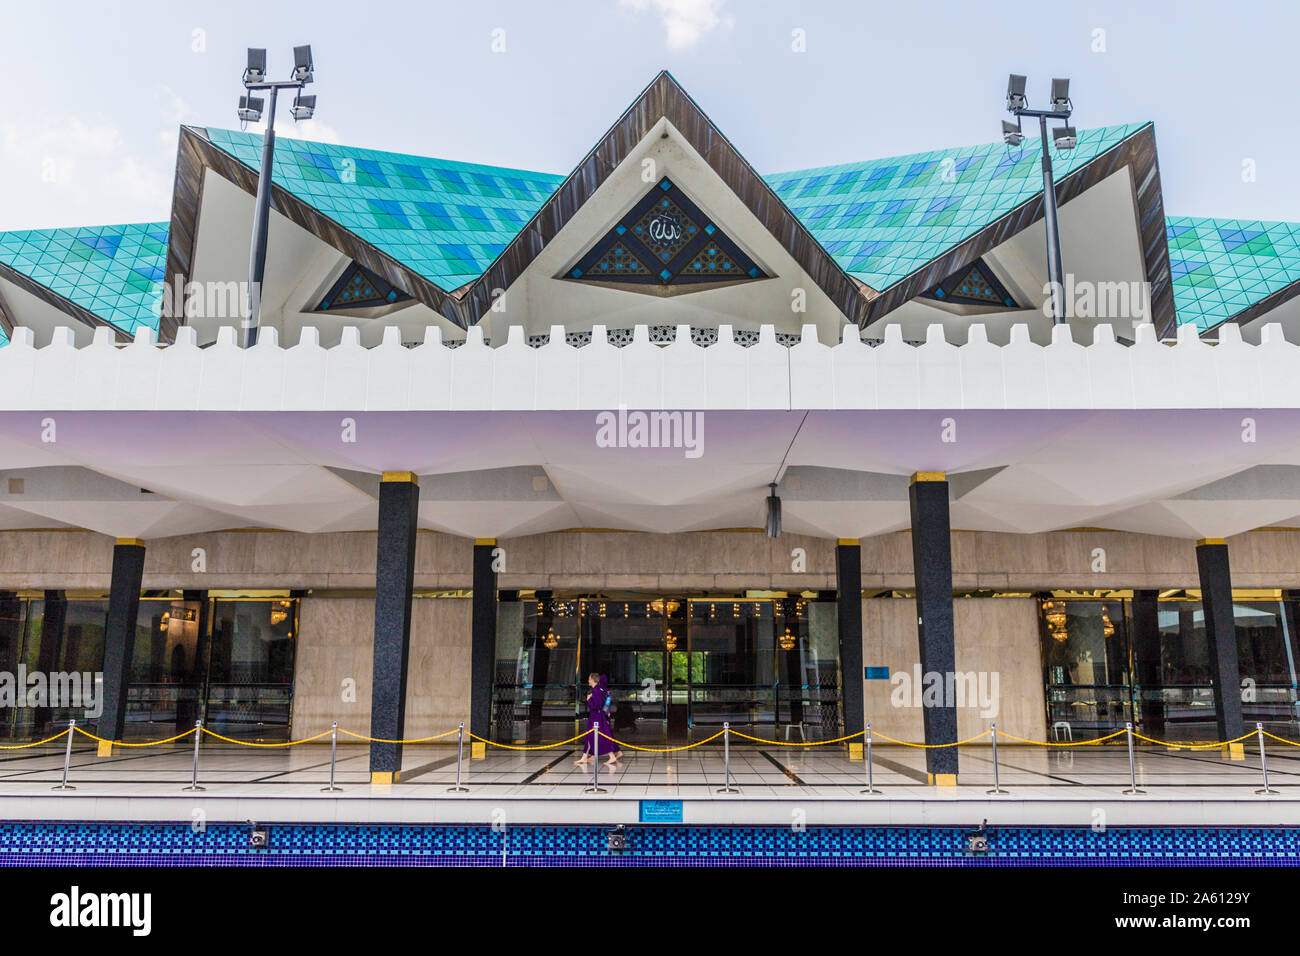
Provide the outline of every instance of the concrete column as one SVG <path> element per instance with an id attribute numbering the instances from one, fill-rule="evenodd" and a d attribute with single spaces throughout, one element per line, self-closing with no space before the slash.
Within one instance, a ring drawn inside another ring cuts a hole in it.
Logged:
<path id="1" fill-rule="evenodd" d="M 377 546 L 373 653 L 373 671 L 370 737 L 392 740 L 403 739 L 410 638 L 411 613 L 418 510 L 418 484 L 416 474 L 409 472 L 385 472 L 380 483 Z M 370 743 L 371 784 L 390 784 L 398 781 L 402 762 L 402 744 Z"/>
<path id="2" fill-rule="evenodd" d="M 124 730 L 128 686 L 137 621 L 145 555 L 145 544 L 137 539 L 120 538 L 115 543 L 112 567 L 109 603 L 105 626 L 102 698 L 102 712 L 98 720 L 97 735 L 104 740 L 98 744 L 98 757 L 110 756 L 113 750 L 110 741 L 122 740 Z"/>
<path id="3" fill-rule="evenodd" d="M 1158 616 L 1158 590 L 1135 590 L 1132 602 L 1132 623 L 1130 637 L 1132 647 L 1133 673 L 1131 679 L 1138 695 L 1135 718 L 1144 735 L 1164 739 L 1164 705 L 1157 691 L 1163 686 L 1161 643 Z"/>
<path id="4" fill-rule="evenodd" d="M 1225 741 L 1240 737 L 1245 731 L 1242 707 L 1240 672 L 1238 660 L 1228 549 L 1224 539 L 1201 539 L 1196 547 L 1204 623 L 1208 646 L 1211 677 L 1214 686 L 1216 730 L 1219 740 Z M 1224 746 L 1224 751 L 1232 760 L 1244 759 L 1244 742 Z"/>
<path id="5" fill-rule="evenodd" d="M 933 700 L 934 690 L 927 694 L 925 682 L 922 689 L 924 738 L 927 744 L 953 743 L 958 739 L 955 701 L 949 694 L 955 678 L 955 644 L 948 483 L 944 472 L 918 472 L 912 476 L 909 493 L 921 672 L 923 681 L 939 679 L 938 700 Z M 955 786 L 958 769 L 958 751 L 956 746 L 925 750 L 929 782 L 939 786 Z"/>
<path id="6" fill-rule="evenodd" d="M 863 686 L 863 629 L 862 622 L 861 551 L 858 539 L 839 539 L 836 550 L 837 594 L 837 623 L 840 659 L 844 736 L 864 731 Z M 850 744 L 850 753 L 855 755 L 861 749 L 862 740 Z"/>
<path id="7" fill-rule="evenodd" d="M 473 586 L 471 652 L 471 683 L 470 732 L 484 739 L 489 738 L 497 624 L 497 576 L 494 566 L 495 538 L 476 539 L 473 555 Z M 471 753 L 479 757 L 485 753 L 484 746 L 476 741 Z"/>

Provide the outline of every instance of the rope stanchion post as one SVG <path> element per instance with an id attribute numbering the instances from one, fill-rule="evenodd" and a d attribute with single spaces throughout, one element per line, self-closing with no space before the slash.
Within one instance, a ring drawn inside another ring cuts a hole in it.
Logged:
<path id="1" fill-rule="evenodd" d="M 448 788 L 448 792 L 461 793 L 468 792 L 468 788 L 461 785 L 461 772 L 463 756 L 464 733 L 465 723 L 461 720 L 458 730 L 458 742 L 456 776 L 456 782 L 455 786 Z"/>
<path id="2" fill-rule="evenodd" d="M 338 726 L 338 722 L 334 721 L 332 725 L 331 736 L 331 755 L 329 784 L 326 788 L 321 788 L 322 792 L 337 792 L 344 789 L 335 785 L 336 754 L 337 750 Z"/>
<path id="3" fill-rule="evenodd" d="M 197 777 L 199 762 L 199 749 L 202 736 L 202 721 L 200 718 L 195 725 L 195 737 L 193 753 L 192 780 L 190 785 L 182 788 L 182 791 L 202 791 L 207 789 L 197 784 Z"/>
<path id="4" fill-rule="evenodd" d="M 593 760 L 593 783 L 583 791 L 586 793 L 601 794 L 609 792 L 600 786 L 599 779 L 600 753 L 600 742 L 601 734 L 598 728 L 593 726 L 590 731 L 592 738 Z"/>
<path id="5" fill-rule="evenodd" d="M 63 767 L 61 784 L 52 788 L 54 790 L 75 790 L 75 786 L 69 785 L 67 781 L 68 776 L 73 737 L 75 736 L 75 718 L 69 721 L 67 733 L 67 742 L 65 750 L 65 759 Z"/>
<path id="6" fill-rule="evenodd" d="M 739 787 L 732 787 L 730 777 L 729 750 L 729 739 L 730 735 L 729 722 L 724 722 L 723 729 L 724 753 L 724 787 L 717 790 L 718 793 L 740 793 Z"/>
<path id="7" fill-rule="evenodd" d="M 864 734 L 865 740 L 864 757 L 866 776 L 866 787 L 859 792 L 862 794 L 874 795 L 882 792 L 873 786 L 872 749 L 872 734 L 870 722 L 865 725 Z"/>
<path id="8" fill-rule="evenodd" d="M 1261 721 L 1256 723 L 1258 743 L 1260 753 L 1261 769 L 1263 780 L 1263 787 L 1255 790 L 1255 794 L 1260 795 L 1270 795 L 1277 794 L 1281 791 L 1271 788 L 1269 784 L 1266 760 L 1264 734 Z"/>
<path id="9" fill-rule="evenodd" d="M 986 793 L 991 795 L 1008 793 L 1010 792 L 1000 787 L 999 775 L 998 752 L 997 748 L 998 736 L 995 721 L 991 726 L 992 753 L 994 782 L 994 788 L 987 790 Z"/>
<path id="10" fill-rule="evenodd" d="M 1125 726 L 1131 783 L 1130 788 L 1122 791 L 1123 795 L 1145 795 L 1146 791 L 1138 787 L 1136 779 L 1133 726 L 1131 722 L 1126 722 Z"/>

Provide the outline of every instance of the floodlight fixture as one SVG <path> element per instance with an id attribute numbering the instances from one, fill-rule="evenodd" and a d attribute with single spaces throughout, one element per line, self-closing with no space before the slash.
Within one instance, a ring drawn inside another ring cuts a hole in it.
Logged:
<path id="1" fill-rule="evenodd" d="M 238 116 L 242 123 L 255 123 L 260 121 L 264 106 L 263 98 L 248 96 L 239 96 Z"/>
<path id="2" fill-rule="evenodd" d="M 264 82 L 266 73 L 266 49 L 248 48 L 247 53 L 247 65 L 243 75 L 243 81 L 246 87 Z"/>
<path id="3" fill-rule="evenodd" d="M 1074 149 L 1077 145 L 1077 132 L 1075 128 L 1071 126 L 1064 126 L 1053 129 L 1053 141 L 1056 148 L 1061 151 L 1068 151 Z"/>
<path id="4" fill-rule="evenodd" d="M 297 121 L 310 120 L 314 113 L 316 99 L 316 95 L 307 95 L 305 96 L 300 94 L 295 99 L 291 109 L 292 116 Z"/>
<path id="5" fill-rule="evenodd" d="M 1069 78 L 1053 78 L 1051 85 L 1051 104 L 1054 111 L 1068 116 L 1072 109 L 1069 97 Z"/>
<path id="6" fill-rule="evenodd" d="M 1006 99 L 1008 112 L 1014 112 L 1027 106 L 1027 100 L 1025 94 L 1027 77 L 1023 75 L 1011 74 L 1009 78 Z"/>
<path id="7" fill-rule="evenodd" d="M 768 538 L 779 538 L 781 531 L 781 500 L 777 493 L 777 482 L 769 483 L 770 495 L 766 498 L 767 510 L 765 531 Z"/>
<path id="8" fill-rule="evenodd" d="M 1006 98 L 1006 109 L 1016 117 L 1016 125 L 1002 121 L 1003 142 L 1010 146 L 1019 146 L 1025 138 L 1020 124 L 1026 116 L 1037 120 L 1040 133 L 1039 140 L 1042 156 L 1044 222 L 1047 241 L 1047 260 L 1049 281 L 1053 290 L 1064 290 L 1064 283 L 1055 182 L 1048 139 L 1049 121 L 1066 123 L 1074 110 L 1069 95 L 1069 80 L 1065 78 L 1052 78 L 1048 109 L 1030 109 L 1025 95 L 1026 75 L 1010 74 Z M 1065 125 L 1052 131 L 1052 142 L 1058 151 L 1068 151 L 1077 147 L 1078 137 L 1074 127 Z M 1055 324 L 1063 324 L 1067 321 L 1062 294 L 1052 292 L 1052 313 Z"/>
<path id="9" fill-rule="evenodd" d="M 292 75 L 293 80 L 305 84 L 313 81 L 313 63 L 310 45 L 294 46 L 294 69 Z"/>
<path id="10" fill-rule="evenodd" d="M 271 203 L 271 186 L 275 137 L 275 124 L 278 93 L 283 90 L 295 90 L 291 113 L 296 121 L 309 120 L 315 115 L 316 95 L 303 96 L 302 89 L 314 80 L 313 71 L 314 67 L 310 44 L 293 47 L 293 66 L 290 78 L 285 80 L 272 80 L 267 77 L 266 49 L 248 48 L 243 82 L 248 94 L 239 98 L 238 116 L 243 123 L 255 123 L 262 120 L 265 107 L 265 130 L 263 135 L 262 158 L 256 194 L 250 257 L 245 347 L 256 345 L 260 310 L 260 289 L 264 278 Z M 269 102 L 251 95 L 254 90 L 269 91 Z"/>

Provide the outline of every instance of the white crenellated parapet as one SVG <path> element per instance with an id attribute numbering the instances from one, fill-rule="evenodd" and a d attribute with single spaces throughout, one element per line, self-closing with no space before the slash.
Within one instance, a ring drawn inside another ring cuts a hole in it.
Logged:
<path id="1" fill-rule="evenodd" d="M 1158 342 L 1152 325 L 1137 326 L 1133 344 L 1121 344 L 1110 326 L 1099 325 L 1089 346 L 1074 341 L 1069 326 L 1054 327 L 1050 345 L 1035 344 L 1026 325 L 1013 326 L 1006 346 L 992 344 L 982 324 L 972 324 L 962 345 L 947 340 L 941 325 L 931 325 L 922 344 L 904 342 L 899 325 L 886 326 L 881 344 L 867 345 L 856 327 L 845 327 L 838 342 L 820 341 L 814 325 L 805 325 L 797 345 L 781 346 L 771 325 L 761 327 L 757 343 L 743 348 L 728 325 L 720 326 L 716 344 L 697 346 L 683 324 L 668 345 L 652 343 L 647 326 L 637 326 L 628 345 L 616 348 L 603 325 L 593 327 L 590 343 L 579 348 L 567 343 L 563 327 L 554 326 L 547 345 L 531 347 L 521 327 L 509 328 L 505 344 L 490 348 L 480 327 L 470 328 L 463 344 L 452 348 L 432 326 L 415 348 L 403 345 L 398 328 L 387 328 L 379 346 L 363 348 L 357 327 L 344 328 L 339 345 L 323 348 L 316 328 L 305 328 L 296 344 L 285 348 L 274 329 L 262 329 L 256 347 L 241 349 L 234 328 L 222 328 L 215 342 L 200 349 L 193 328 L 182 326 L 173 345 L 160 347 L 152 330 L 141 329 L 130 344 L 118 345 L 108 328 L 97 329 L 91 343 L 79 349 L 69 328 L 56 329 L 49 344 L 37 349 L 30 329 L 18 328 L 0 352 L 0 411 L 39 410 L 541 410 L 634 408 L 729 409 L 1026 409 L 1300 408 L 1300 347 L 1286 341 L 1278 324 L 1265 326 L 1260 345 L 1247 344 L 1234 324 L 1220 326 L 1218 344 L 1207 343 L 1185 325 L 1173 344 Z"/>

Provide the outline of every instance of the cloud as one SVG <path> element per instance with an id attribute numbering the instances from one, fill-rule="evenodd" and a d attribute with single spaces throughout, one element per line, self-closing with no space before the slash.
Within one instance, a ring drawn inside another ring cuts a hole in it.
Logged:
<path id="1" fill-rule="evenodd" d="M 340 137 L 335 128 L 314 118 L 306 121 L 294 122 L 291 117 L 283 119 L 277 115 L 276 132 L 277 138 L 286 138 L 330 144 L 340 144 Z M 259 126 L 259 131 L 263 128 Z"/>
<path id="2" fill-rule="evenodd" d="M 3 228 L 47 228 L 167 218 L 170 208 L 178 124 L 195 120 L 193 112 L 181 97 L 164 85 L 153 91 L 158 110 L 157 135 L 142 142 L 143 148 L 134 151 L 122 130 L 102 116 L 71 114 L 0 120 L 0 180 L 17 187 L 6 199 Z"/>
<path id="3" fill-rule="evenodd" d="M 668 48 L 674 50 L 686 49 L 696 45 L 705 34 L 721 26 L 730 30 L 735 20 L 729 15 L 724 16 L 721 12 L 726 0 L 619 0 L 619 5 L 630 8 L 641 14 L 652 8 L 665 24 Z"/>

